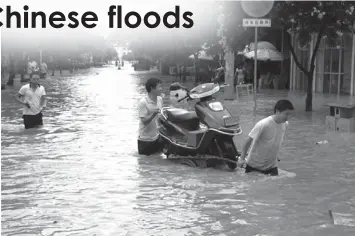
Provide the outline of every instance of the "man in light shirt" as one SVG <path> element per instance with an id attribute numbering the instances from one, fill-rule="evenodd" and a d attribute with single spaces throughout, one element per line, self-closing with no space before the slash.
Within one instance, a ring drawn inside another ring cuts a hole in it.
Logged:
<path id="1" fill-rule="evenodd" d="M 274 107 L 274 115 L 269 116 L 259 121 L 251 131 L 242 149 L 242 153 L 238 161 L 241 166 L 246 163 L 245 172 L 258 172 L 269 175 L 278 175 L 277 161 L 279 160 L 277 156 L 280 146 L 281 146 L 288 123 L 288 117 L 294 109 L 292 103 L 288 100 L 279 100 Z M 250 151 L 247 157 L 247 154 L 250 147 Z"/>
<path id="2" fill-rule="evenodd" d="M 23 117 L 25 129 L 33 128 L 38 127 L 43 125 L 42 115 L 42 111 L 46 104 L 46 100 L 45 96 L 46 94 L 45 90 L 43 86 L 39 84 L 39 75 L 32 75 L 34 76 L 30 79 L 30 83 L 22 86 L 19 91 L 17 95 L 16 99 L 19 103 L 23 105 Z"/>
<path id="3" fill-rule="evenodd" d="M 156 78 L 149 78 L 146 83 L 145 86 L 147 93 L 138 103 L 138 115 L 140 119 L 139 124 L 138 149 L 138 153 L 145 155 L 150 155 L 161 151 L 163 146 L 159 137 L 158 128 L 157 118 L 163 105 L 162 94 L 162 84 L 160 80 Z"/>

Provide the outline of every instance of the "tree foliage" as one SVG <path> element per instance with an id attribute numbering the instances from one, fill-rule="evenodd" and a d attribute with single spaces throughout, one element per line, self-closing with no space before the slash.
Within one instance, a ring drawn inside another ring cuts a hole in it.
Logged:
<path id="1" fill-rule="evenodd" d="M 11 32 L 5 32 L 2 36 L 2 45 L 3 53 L 15 53 L 21 56 L 23 51 L 35 57 L 39 57 L 39 50 L 42 50 L 44 59 L 52 57 L 56 60 L 66 60 L 70 58 L 74 60 L 80 60 L 82 53 L 89 53 L 98 58 L 105 58 L 109 60 L 113 59 L 117 54 L 112 44 L 104 39 L 104 38 L 84 30 L 74 34 L 69 32 L 56 31 L 52 30 L 48 34 L 34 35 L 25 35 L 23 31 Z M 22 58 L 12 58 L 16 60 L 22 60 Z M 22 39 L 26 36 L 26 40 Z"/>
<path id="2" fill-rule="evenodd" d="M 254 33 L 254 28 L 247 28 L 243 27 L 243 18 L 251 18 L 243 10 L 240 1 L 228 1 L 224 2 L 221 2 L 218 8 L 218 24 L 219 22 L 218 35 L 220 40 L 219 42 L 225 51 L 231 50 L 237 52 L 243 50 L 245 47 L 247 45 L 254 41 L 255 34 Z M 258 36 L 259 40 L 265 36 L 267 32 L 267 28 L 259 28 Z"/>
<path id="3" fill-rule="evenodd" d="M 284 37 L 289 39 L 290 50 L 297 66 L 308 76 L 308 83 L 306 105 L 306 111 L 312 111 L 312 92 L 313 74 L 315 67 L 315 61 L 317 52 L 322 38 L 326 38 L 327 43 L 331 45 L 337 45 L 339 37 L 345 32 L 350 32 L 354 33 L 354 20 L 355 16 L 354 7 L 354 2 L 346 1 L 276 1 L 272 10 L 265 18 L 272 18 L 272 27 L 283 28 L 285 34 L 291 33 L 296 36 L 298 42 L 301 47 L 309 44 L 314 35 L 316 38 L 311 59 L 309 66 L 304 67 L 296 55 L 294 47 L 291 41 L 292 37 Z M 254 28 L 245 29 L 242 25 L 242 18 L 249 18 L 243 10 L 240 2 L 223 2 L 219 9 L 219 23 L 220 25 L 218 33 L 220 37 L 220 42 L 225 50 L 233 50 L 234 52 L 242 50 L 248 44 L 254 41 Z M 259 39 L 266 35 L 270 28 L 259 28 Z"/>
<path id="4" fill-rule="evenodd" d="M 193 12 L 194 27 L 187 29 L 181 27 L 178 29 L 151 29 L 143 34 L 130 40 L 130 48 L 136 56 L 144 55 L 152 57 L 156 60 L 165 56 L 171 56 L 175 58 L 176 63 L 180 63 L 188 58 L 189 55 L 196 53 L 203 49 L 204 44 L 209 53 L 216 53 L 218 49 L 218 39 L 216 34 L 218 25 L 217 19 L 216 2 L 208 2 L 208 4 L 201 2 L 188 3 L 187 8 Z"/>
<path id="5" fill-rule="evenodd" d="M 289 44 L 292 55 L 299 69 L 307 75 L 308 79 L 306 106 L 306 111 L 312 111 L 312 93 L 313 73 L 315 69 L 315 60 L 322 38 L 326 38 L 326 42 L 331 45 L 335 45 L 339 43 L 339 37 L 343 35 L 344 32 L 350 32 L 354 33 L 354 28 L 353 28 L 355 20 L 354 2 L 344 1 L 321 1 L 303 2 L 305 1 L 293 2 L 286 1 L 284 2 L 276 2 L 273 9 L 270 14 L 273 21 L 282 26 L 284 30 L 296 36 L 299 46 L 304 46 L 310 43 L 312 36 L 316 37 L 315 43 L 313 50 L 309 67 L 302 65 L 296 54 L 290 38 Z"/>

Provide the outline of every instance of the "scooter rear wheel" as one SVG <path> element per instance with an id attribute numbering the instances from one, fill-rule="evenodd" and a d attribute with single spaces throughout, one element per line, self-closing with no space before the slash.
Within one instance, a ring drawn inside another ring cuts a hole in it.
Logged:
<path id="1" fill-rule="evenodd" d="M 179 163 L 185 165 L 196 168 L 197 167 L 198 167 L 197 163 L 195 161 L 188 159 L 182 159 L 184 160 L 179 160 Z"/>

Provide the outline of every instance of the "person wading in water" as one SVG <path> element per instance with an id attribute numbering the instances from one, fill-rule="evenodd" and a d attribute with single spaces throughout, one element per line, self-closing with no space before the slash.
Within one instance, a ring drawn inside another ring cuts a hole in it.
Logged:
<path id="1" fill-rule="evenodd" d="M 46 96 L 45 88 L 39 84 L 39 75 L 35 74 L 30 80 L 30 83 L 22 86 L 19 91 L 17 95 L 16 99 L 19 103 L 23 105 L 23 118 L 25 129 L 33 128 L 38 127 L 43 125 L 42 115 L 42 111 L 45 106 L 47 101 Z"/>
<path id="2" fill-rule="evenodd" d="M 138 103 L 138 115 L 140 119 L 139 124 L 138 149 L 138 154 L 149 155 L 160 152 L 162 149 L 162 145 L 158 130 L 157 118 L 163 105 L 162 94 L 162 83 L 159 79 L 155 78 L 149 78 L 146 83 L 145 86 L 147 93 Z"/>
<path id="3" fill-rule="evenodd" d="M 250 132 L 242 150 L 242 153 L 238 160 L 240 166 L 242 166 L 246 163 L 245 172 L 258 172 L 274 176 L 278 175 L 278 170 L 277 165 L 278 159 L 277 155 L 285 134 L 288 124 L 288 119 L 294 108 L 292 104 L 289 100 L 279 100 L 274 107 L 274 115 L 269 116 L 259 121 Z M 248 155 L 247 153 L 250 146 L 251 149 Z"/>

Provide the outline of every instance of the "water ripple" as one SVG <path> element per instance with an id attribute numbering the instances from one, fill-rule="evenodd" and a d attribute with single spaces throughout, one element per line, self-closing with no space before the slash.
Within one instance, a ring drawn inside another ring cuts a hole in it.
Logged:
<path id="1" fill-rule="evenodd" d="M 43 80 L 49 98 L 48 107 L 44 112 L 44 128 L 30 130 L 23 130 L 20 108 L 13 98 L 19 87 L 2 91 L 1 124 L 2 132 L 1 149 L 2 205 L 2 235 L 95 235 L 99 236 L 110 235 L 154 236 L 179 235 L 310 235 L 354 235 L 354 223 L 354 173 L 355 140 L 352 134 L 328 133 L 324 131 L 324 111 L 310 116 L 299 111 L 290 121 L 290 127 L 280 154 L 280 176 L 269 177 L 258 174 L 247 175 L 240 169 L 234 172 L 210 169 L 195 169 L 174 164 L 157 155 L 148 157 L 138 155 L 136 149 L 136 137 L 138 125 L 136 110 L 137 102 L 144 94 L 144 81 L 151 76 L 158 76 L 155 72 L 134 72 L 129 66 L 124 70 L 118 70 L 113 67 L 91 69 L 75 76 Z M 243 135 L 234 139 L 239 149 L 252 127 L 251 115 L 253 104 L 251 98 L 239 101 L 225 102 L 228 109 L 240 117 L 243 128 Z M 271 113 L 273 104 L 279 97 L 288 97 L 286 92 L 259 95 L 259 119 Z M 167 76 L 162 83 L 165 91 L 174 78 Z M 335 226 L 329 223 L 328 209 L 334 212 Z M 323 140 L 329 140 L 327 145 L 318 146 L 314 143 Z M 186 87 L 193 87 L 192 83 L 187 83 Z"/>

